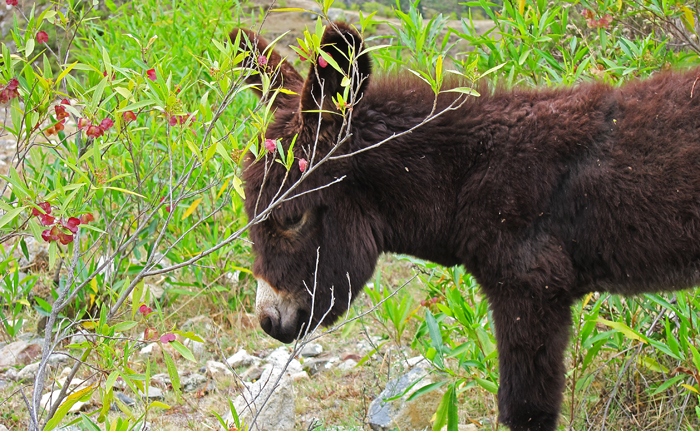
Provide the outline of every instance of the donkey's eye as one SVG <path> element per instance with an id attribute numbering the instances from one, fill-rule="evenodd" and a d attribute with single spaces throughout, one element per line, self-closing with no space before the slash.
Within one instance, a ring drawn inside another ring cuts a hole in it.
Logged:
<path id="1" fill-rule="evenodd" d="M 296 228 L 301 227 L 304 216 L 303 214 L 297 214 L 293 215 L 287 216 L 284 220 L 283 224 L 286 229 L 292 229 Z"/>

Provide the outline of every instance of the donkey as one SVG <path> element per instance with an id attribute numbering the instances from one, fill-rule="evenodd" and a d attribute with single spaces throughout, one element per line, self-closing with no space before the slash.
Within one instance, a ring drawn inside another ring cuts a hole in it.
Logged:
<path id="1" fill-rule="evenodd" d="M 332 67 L 312 63 L 306 80 L 259 36 L 243 29 L 251 43 L 250 69 L 271 72 L 270 89 L 286 89 L 274 99 L 275 117 L 265 136 L 280 141 L 285 153 L 294 139 L 293 156 L 310 161 L 306 173 L 273 162 L 274 153 L 245 160 L 245 208 L 251 219 L 287 190 L 290 197 L 249 230 L 255 254 L 254 273 L 258 281 L 256 313 L 264 332 L 283 342 L 291 342 L 309 326 L 329 325 L 342 316 L 372 274 L 379 254 L 391 252 L 407 254 L 448 266 L 462 264 L 477 279 L 492 311 L 500 362 L 499 417 L 512 431 L 556 429 L 566 379 L 563 358 L 570 334 L 572 303 L 592 291 L 630 294 L 690 288 L 700 281 L 700 95 L 694 94 L 698 73 L 668 72 L 618 88 L 599 83 L 582 84 L 573 88 L 486 91 L 483 96 L 459 102 L 457 93 L 441 93 L 433 110 L 434 93 L 424 82 L 401 75 L 371 78 L 371 60 L 366 53 L 349 62 L 348 52 L 362 53 L 364 45 L 357 31 L 345 23 L 331 23 L 324 32 L 320 45 L 352 79 L 350 91 L 357 94 L 349 122 L 332 99 L 344 90 L 343 75 Z M 247 82 L 260 86 L 260 74 L 253 74 Z M 268 63 L 253 61 L 265 51 Z M 432 111 L 443 113 L 424 123 Z M 294 190 L 289 187 L 304 175 L 304 179 Z"/>

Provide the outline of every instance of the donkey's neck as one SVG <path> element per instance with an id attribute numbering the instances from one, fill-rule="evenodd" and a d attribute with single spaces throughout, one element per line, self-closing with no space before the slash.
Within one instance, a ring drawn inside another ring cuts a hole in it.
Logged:
<path id="1" fill-rule="evenodd" d="M 502 211 L 507 209 L 514 218 L 506 220 L 499 228 L 518 229 L 509 223 L 517 217 L 530 217 L 547 203 L 551 190 L 522 190 L 522 184 L 532 183 L 532 175 L 548 180 L 553 188 L 569 166 L 569 161 L 588 150 L 588 144 L 605 132 L 607 123 L 614 120 L 616 101 L 600 86 L 586 86 L 570 89 L 500 93 L 469 100 L 456 110 L 450 110 L 424 123 L 432 111 L 432 93 L 423 89 L 400 88 L 392 91 L 380 85 L 367 94 L 354 119 L 354 150 L 369 146 L 423 123 L 411 132 L 386 141 L 381 146 L 360 154 L 354 160 L 354 179 L 369 211 L 374 211 L 374 235 L 381 251 L 404 253 L 448 265 L 466 262 L 470 253 L 466 244 L 457 242 L 455 232 L 474 229 L 477 236 L 483 218 L 504 220 Z M 446 97 L 439 102 L 436 112 L 446 109 L 451 101 Z"/>

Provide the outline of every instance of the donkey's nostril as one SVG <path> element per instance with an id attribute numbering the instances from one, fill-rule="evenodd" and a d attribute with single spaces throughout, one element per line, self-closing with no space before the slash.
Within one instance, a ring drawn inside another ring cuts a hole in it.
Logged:
<path id="1" fill-rule="evenodd" d="M 263 330 L 269 335 L 274 336 L 273 332 L 274 326 L 272 320 L 269 316 L 265 316 L 260 322 L 260 324 Z"/>

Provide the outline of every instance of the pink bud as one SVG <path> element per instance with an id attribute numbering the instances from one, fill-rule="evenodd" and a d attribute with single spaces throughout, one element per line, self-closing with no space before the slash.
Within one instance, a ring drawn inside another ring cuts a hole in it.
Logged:
<path id="1" fill-rule="evenodd" d="M 306 169 L 308 165 L 308 163 L 306 159 L 303 158 L 299 160 L 299 168 L 301 172 L 305 172 Z"/>
<path id="2" fill-rule="evenodd" d="M 276 143 L 274 140 L 270 139 L 266 139 L 264 143 L 264 146 L 267 151 L 271 152 L 275 151 L 276 147 Z"/>
<path id="3" fill-rule="evenodd" d="M 324 67 L 328 66 L 328 62 L 322 57 L 324 56 L 319 56 L 318 61 L 318 65 L 322 68 L 326 68 Z"/>

